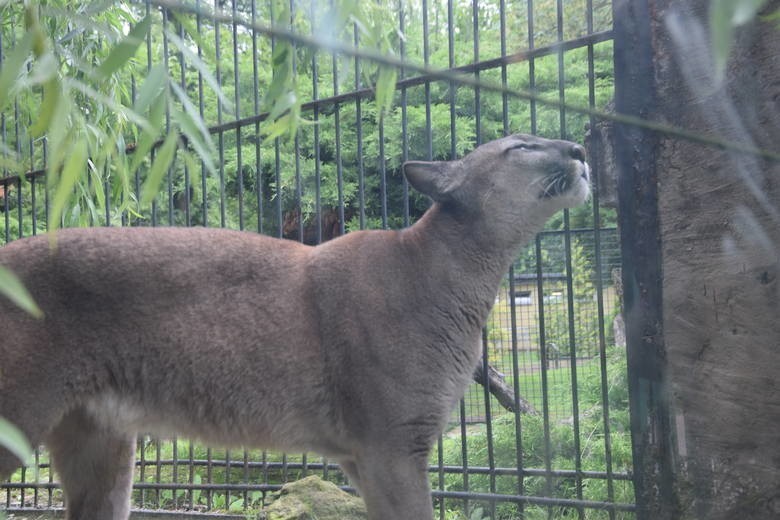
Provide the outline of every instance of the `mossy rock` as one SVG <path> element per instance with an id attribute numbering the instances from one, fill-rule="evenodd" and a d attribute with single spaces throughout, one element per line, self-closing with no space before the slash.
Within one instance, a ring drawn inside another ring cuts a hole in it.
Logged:
<path id="1" fill-rule="evenodd" d="M 315 476 L 310 476 L 295 482 L 284 485 L 275 501 L 264 510 L 266 520 L 367 520 L 367 514 L 362 500 L 343 491 L 334 484 Z"/>

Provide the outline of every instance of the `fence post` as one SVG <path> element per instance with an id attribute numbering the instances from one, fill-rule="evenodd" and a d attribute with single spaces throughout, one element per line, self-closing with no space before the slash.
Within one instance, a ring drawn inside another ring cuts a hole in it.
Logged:
<path id="1" fill-rule="evenodd" d="M 633 446 L 634 478 L 638 520 L 672 520 L 678 518 L 678 503 L 674 478 L 670 416 L 662 312 L 662 257 L 657 195 L 657 176 L 655 156 L 658 142 L 657 136 L 646 129 L 616 124 L 615 147 L 618 174 L 619 223 L 621 240 L 631 422 Z M 650 6 L 649 0 L 613 0 L 614 24 L 615 108 L 618 113 L 642 117 L 655 113 L 656 102 Z"/>

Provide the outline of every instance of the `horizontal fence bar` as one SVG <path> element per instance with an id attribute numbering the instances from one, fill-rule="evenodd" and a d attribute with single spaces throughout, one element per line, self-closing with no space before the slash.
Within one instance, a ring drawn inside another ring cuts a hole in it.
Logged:
<path id="1" fill-rule="evenodd" d="M 552 55 L 561 52 L 569 51 L 612 40 L 612 30 L 593 33 L 579 38 L 529 50 L 521 51 L 503 57 L 486 60 L 445 70 L 452 73 L 465 74 L 494 69 L 499 67 Z M 312 111 L 326 107 L 350 102 L 355 100 L 373 97 L 376 91 L 371 86 L 347 92 L 306 102 L 301 105 L 301 111 Z M 262 113 L 207 127 L 209 134 L 218 134 L 236 130 L 264 122 L 271 112 Z M 422 74 L 396 81 L 396 91 L 441 80 L 437 74 Z M 46 168 L 26 172 L 21 175 L 8 176 L 0 179 L 0 185 L 6 186 L 19 181 L 22 175 L 28 180 L 45 175 Z M 126 148 L 126 153 L 134 153 L 135 147 L 132 142 Z M 156 143 L 157 147 L 164 141 L 160 140 Z M 181 139 L 186 142 L 186 138 L 182 135 Z"/>
<path id="2" fill-rule="evenodd" d="M 612 36 L 612 30 L 595 33 L 575 39 L 529 50 L 519 52 L 503 57 L 491 59 L 443 70 L 450 73 L 467 74 L 487 70 L 491 70 L 498 67 L 551 55 L 564 51 L 568 51 L 611 40 Z M 368 87 L 307 102 L 301 105 L 302 110 L 309 110 L 352 101 L 365 98 L 373 97 L 376 92 L 374 88 Z M 265 112 L 254 116 L 242 118 L 208 128 L 211 133 L 225 132 L 264 121 L 270 113 Z M 396 90 L 438 81 L 443 81 L 438 74 L 428 73 L 401 79 L 396 82 Z"/>
<path id="3" fill-rule="evenodd" d="M 335 464 L 330 464 L 326 466 L 321 463 L 284 463 L 280 462 L 268 463 L 252 461 L 246 462 L 237 459 L 229 461 L 223 460 L 183 459 L 163 459 L 159 460 L 153 459 L 142 462 L 137 460 L 135 466 L 155 467 L 159 466 L 164 467 L 176 466 L 187 467 L 191 466 L 221 468 L 229 466 L 234 469 L 257 469 L 299 471 L 305 470 L 314 473 L 325 469 L 337 471 L 341 468 Z M 605 472 L 594 471 L 558 470 L 554 469 L 549 471 L 541 468 L 526 468 L 522 469 L 505 467 L 496 467 L 470 466 L 466 468 L 459 466 L 447 466 L 429 465 L 429 472 L 438 472 L 440 469 L 449 474 L 461 474 L 465 472 L 471 474 L 494 474 L 500 476 L 548 476 L 563 478 L 572 478 L 578 475 L 584 478 L 599 479 L 631 480 L 634 476 L 628 472 L 614 472 L 609 475 Z M 0 489 L 12 487 L 17 487 L 21 484 L 28 484 L 23 487 L 39 487 L 38 483 L 32 481 L 21 483 L 0 483 Z M 37 466 L 40 470 L 52 467 L 47 463 L 42 463 Z"/>
<path id="4" fill-rule="evenodd" d="M 577 508 L 633 512 L 637 509 L 634 504 L 616 503 L 571 499 L 562 499 L 558 498 L 520 495 L 506 495 L 490 493 L 459 492 L 453 491 L 438 491 L 434 490 L 431 495 L 435 498 L 444 498 L 473 501 L 504 502 L 521 503 L 544 506 L 559 506 Z"/>
<path id="5" fill-rule="evenodd" d="M 186 511 L 172 511 L 152 509 L 130 509 L 132 519 L 137 515 L 143 518 L 159 518 L 186 519 L 199 518 L 221 520 L 232 520 L 237 519 L 242 520 L 246 520 L 246 515 L 236 514 L 207 512 L 184 510 Z M 9 515 L 20 514 L 41 514 L 39 513 L 53 514 L 55 518 L 65 518 L 65 508 L 20 507 L 15 507 L 2 510 Z"/>
<path id="6" fill-rule="evenodd" d="M 564 102 L 559 98 L 554 99 L 541 96 L 533 90 L 512 89 L 508 86 L 480 80 L 479 75 L 475 77 L 455 71 L 403 60 L 393 55 L 348 44 L 330 37 L 320 37 L 297 33 L 284 26 L 251 23 L 242 18 L 229 15 L 220 10 L 210 11 L 201 6 L 188 5 L 169 0 L 146 0 L 156 6 L 203 17 L 216 23 L 237 24 L 270 37 L 275 37 L 316 50 L 327 50 L 362 60 L 367 60 L 377 64 L 430 76 L 434 80 L 439 80 L 526 100 L 558 109 L 562 109 L 629 126 L 645 129 L 658 134 L 674 137 L 724 150 L 761 157 L 773 161 L 780 161 L 780 153 L 718 136 L 708 135 L 637 116 L 614 112 L 603 112 L 592 107 Z"/>
<path id="7" fill-rule="evenodd" d="M 523 503 L 545 506 L 556 506 L 633 512 L 637 508 L 632 504 L 607 502 L 520 495 L 513 495 L 494 493 L 483 493 L 433 490 L 431 495 L 435 498 L 440 498 L 477 501 Z M 167 490 L 178 491 L 182 490 L 256 492 L 276 492 L 282 489 L 283 485 L 267 484 L 210 484 L 134 483 L 133 488 L 137 490 Z M 59 487 L 57 483 L 42 483 L 40 489 L 55 489 Z M 348 493 L 355 493 L 356 489 L 348 486 L 340 486 L 339 488 Z M 24 484 L 12 484 L 8 486 L 17 489 L 31 487 Z"/>

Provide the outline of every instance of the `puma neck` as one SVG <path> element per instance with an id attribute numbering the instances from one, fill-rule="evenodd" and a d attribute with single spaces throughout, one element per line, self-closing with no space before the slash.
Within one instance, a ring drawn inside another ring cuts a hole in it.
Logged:
<path id="1" fill-rule="evenodd" d="M 494 303 L 496 294 L 502 279 L 507 272 L 520 245 L 533 237 L 536 229 L 522 230 L 514 237 L 494 237 L 482 224 L 484 219 L 470 219 L 466 216 L 450 210 L 440 203 L 434 203 L 418 222 L 401 232 L 401 240 L 419 272 L 425 272 L 428 279 L 426 285 L 446 301 L 460 305 L 465 315 L 482 327 Z"/>

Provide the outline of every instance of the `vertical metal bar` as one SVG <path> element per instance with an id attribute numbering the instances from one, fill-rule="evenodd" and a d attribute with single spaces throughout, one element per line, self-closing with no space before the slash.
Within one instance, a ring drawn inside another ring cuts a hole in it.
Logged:
<path id="1" fill-rule="evenodd" d="M 488 348 L 487 329 L 483 326 L 482 335 L 482 356 L 484 380 L 484 398 L 486 433 L 489 476 L 489 489 L 491 493 L 495 493 L 496 487 L 495 460 L 493 431 L 490 386 L 488 364 Z M 480 60 L 480 34 L 479 27 L 480 17 L 478 0 L 472 0 L 473 61 L 477 64 Z M 480 87 L 474 87 L 475 129 L 475 145 L 479 146 L 482 142 L 482 106 L 481 91 Z M 492 500 L 489 504 L 491 520 L 496 518 L 496 502 Z M 480 81 L 480 73 L 477 69 L 474 74 L 475 80 Z"/>
<path id="2" fill-rule="evenodd" d="M 146 36 L 147 74 L 151 70 L 153 62 L 152 51 L 152 31 L 148 31 Z M 157 201 L 155 196 L 151 203 L 151 226 L 157 226 Z M 146 0 L 145 5 L 145 16 L 151 18 L 151 5 L 149 0 Z M 136 193 L 140 193 L 140 169 L 136 173 Z M 156 152 L 153 148 L 150 155 L 152 161 L 154 159 Z M 142 500 L 145 494 L 144 490 L 141 490 Z"/>
<path id="3" fill-rule="evenodd" d="M 263 450 L 262 453 L 261 462 L 263 477 L 263 483 L 267 484 L 269 481 L 269 475 L 268 456 L 267 451 Z"/>
<path id="4" fill-rule="evenodd" d="M 239 17 L 237 6 L 238 0 L 233 0 L 232 7 L 232 14 L 233 18 L 232 29 L 232 41 L 233 63 L 234 73 L 233 77 L 234 83 L 234 100 L 235 120 L 240 119 L 240 91 L 238 37 L 238 26 L 236 22 Z M 244 195 L 243 191 L 244 185 L 242 155 L 242 149 L 241 126 L 237 126 L 235 131 L 236 133 L 236 179 L 237 189 L 239 229 L 244 230 Z"/>
<path id="5" fill-rule="evenodd" d="M 432 101 L 431 94 L 431 86 L 429 80 L 424 83 L 425 105 L 425 113 L 427 144 L 427 153 L 426 158 L 432 161 L 433 155 L 431 120 L 431 105 Z M 428 0 L 422 0 L 422 7 L 423 35 L 423 58 L 425 66 L 429 66 L 430 62 L 429 24 L 428 19 Z"/>
<path id="6" fill-rule="evenodd" d="M 275 205 L 277 225 L 277 231 L 276 236 L 279 238 L 283 237 L 284 232 L 283 227 L 283 216 L 282 201 L 283 195 L 281 173 L 281 162 L 280 139 L 275 137 L 274 142 L 274 150 L 275 156 L 274 165 L 274 169 L 276 196 L 276 205 Z M 276 18 L 274 10 L 275 3 L 272 0 L 269 4 L 269 19 L 276 23 Z M 273 57 L 276 44 L 276 37 L 271 37 L 271 53 Z"/>
<path id="7" fill-rule="evenodd" d="M 9 186 L 6 180 L 2 184 L 4 227 L 4 235 L 5 243 L 10 242 L 10 219 L 8 199 L 9 195 Z M 3 112 L 0 116 L 0 134 L 2 137 L 2 143 L 8 143 L 7 137 L 6 114 Z M 5 61 L 4 50 L 4 42 L 2 36 L 2 31 L 0 31 L 0 66 L 2 66 Z M 10 487 L 6 493 L 7 497 L 6 504 L 10 506 Z M 3 168 L 3 177 L 7 176 L 8 172 L 6 168 Z"/>
<path id="8" fill-rule="evenodd" d="M 557 51 L 558 73 L 558 85 L 559 109 L 559 121 L 561 138 L 566 139 L 566 120 L 565 99 L 564 76 L 565 78 L 564 61 L 564 51 L 562 46 L 559 46 Z M 557 43 L 563 42 L 563 0 L 556 0 L 556 29 Z"/>
<path id="9" fill-rule="evenodd" d="M 183 167 L 184 177 L 184 192 L 183 196 L 184 204 L 184 221 L 186 226 L 192 226 L 190 203 L 191 205 L 191 181 L 189 168 L 185 160 Z M 187 92 L 186 75 L 186 64 L 184 55 L 181 49 L 178 54 L 178 58 L 180 66 L 180 86 L 183 92 Z M 180 39 L 185 42 L 185 33 L 183 25 L 180 21 L 177 25 Z"/>
<path id="10" fill-rule="evenodd" d="M 155 444 L 155 484 L 160 484 L 162 480 L 161 450 L 161 441 L 156 439 Z M 161 505 L 161 491 L 162 491 L 159 487 L 155 487 L 155 505 L 156 509 L 160 509 Z"/>
<path id="11" fill-rule="evenodd" d="M 479 26 L 479 0 L 472 0 L 473 41 L 473 62 L 479 63 L 480 51 Z M 475 137 L 476 135 L 475 145 L 478 146 L 482 143 L 481 112 L 482 109 L 481 90 L 478 86 L 474 87 L 475 111 L 475 122 L 476 128 Z M 477 69 L 474 74 L 477 81 L 480 81 L 480 71 Z"/>
<path id="12" fill-rule="evenodd" d="M 356 127 L 358 174 L 358 187 L 359 217 L 360 229 L 365 229 L 366 224 L 365 193 L 365 174 L 363 154 L 362 110 L 361 99 L 358 97 L 355 98 L 356 110 Z M 356 56 L 354 60 L 355 78 L 355 90 L 359 90 L 362 84 L 360 59 Z M 353 42 L 356 47 L 359 46 L 359 35 L 357 25 L 355 25 L 353 31 Z"/>
<path id="13" fill-rule="evenodd" d="M 401 117 L 402 149 L 402 164 L 408 160 L 408 129 L 407 110 L 408 94 L 406 86 L 401 88 Z M 409 186 L 406 177 L 402 174 L 403 212 L 403 226 L 407 228 L 410 224 L 410 211 Z M 398 0 L 399 24 L 399 30 L 401 34 L 405 34 L 405 18 L 406 12 L 403 0 Z M 401 38 L 399 44 L 399 52 L 402 60 L 406 60 L 406 52 L 405 39 Z M 399 79 L 405 78 L 405 71 L 402 67 L 399 71 Z"/>
<path id="14" fill-rule="evenodd" d="M 3 204 L 4 226 L 4 235 L 5 243 L 11 242 L 10 229 L 10 218 L 9 205 L 8 201 L 10 194 L 10 190 L 8 182 L 4 181 L 2 185 L 3 187 Z"/>
<path id="15" fill-rule="evenodd" d="M 323 241 L 322 228 L 321 178 L 320 137 L 320 109 L 318 104 L 313 108 L 314 134 L 314 141 L 315 185 L 315 238 L 317 245 Z M 319 75 L 317 52 L 313 52 L 311 61 L 312 73 L 312 98 L 316 101 L 319 97 L 318 85 Z M 310 5 L 310 16 L 312 32 L 315 33 L 315 1 L 311 0 Z"/>
<path id="16" fill-rule="evenodd" d="M 91 194 L 93 187 L 93 180 L 91 175 L 89 171 L 89 165 L 84 165 L 83 171 L 85 171 L 87 176 L 87 193 Z M 94 212 L 88 207 L 88 223 L 89 227 L 93 227 L 95 225 L 94 218 Z M 73 195 L 78 196 L 78 191 L 77 187 L 74 187 L 73 191 Z M 22 215 L 21 208 L 19 208 L 20 224 Z"/>
<path id="17" fill-rule="evenodd" d="M 174 436 L 171 441 L 172 447 L 172 472 L 171 483 L 176 484 L 178 483 L 178 469 L 179 464 L 178 453 L 178 440 L 176 436 Z M 179 509 L 179 504 L 178 499 L 177 490 L 172 490 L 172 503 L 174 509 Z"/>
<path id="18" fill-rule="evenodd" d="M 224 159 L 224 131 L 221 130 L 217 132 L 218 138 L 218 146 L 219 162 L 218 171 L 219 175 L 220 221 L 220 227 L 226 227 L 226 203 L 225 182 Z M 222 89 L 221 60 L 221 38 L 220 23 L 215 21 L 214 24 L 215 56 L 216 64 L 215 78 L 219 89 Z M 223 121 L 223 108 L 222 103 L 217 101 L 217 125 L 221 125 Z M 218 12 L 221 8 L 221 0 L 214 0 L 214 10 Z"/>
<path id="19" fill-rule="evenodd" d="M 489 372 L 489 359 L 487 329 L 483 326 L 482 333 L 482 368 L 484 376 L 483 393 L 485 412 L 486 435 L 489 475 L 489 489 L 490 493 L 496 493 L 496 471 L 494 441 L 493 434 L 492 413 Z M 495 520 L 496 514 L 496 501 L 490 501 L 490 518 Z"/>
<path id="20" fill-rule="evenodd" d="M 207 177 L 208 173 L 205 163 L 201 161 L 201 192 L 202 202 L 201 206 L 202 220 L 201 224 L 205 227 L 209 227 L 208 210 L 209 210 Z M 199 113 L 202 120 L 204 118 L 205 108 L 203 74 L 199 69 L 197 73 L 198 83 L 197 81 L 198 89 Z M 196 28 L 199 38 L 202 38 L 202 18 L 200 12 L 200 4 L 202 0 L 196 0 L 196 6 L 198 9 L 196 16 Z M 203 49 L 199 43 L 197 49 L 198 58 L 203 59 Z"/>
<path id="21" fill-rule="evenodd" d="M 504 58 L 507 54 L 507 46 L 506 41 L 507 37 L 506 6 L 506 0 L 499 0 L 500 36 L 500 56 Z M 509 127 L 509 102 L 507 92 L 502 92 L 502 123 L 503 135 L 507 136 L 510 132 Z M 508 73 L 506 63 L 502 62 L 500 69 L 501 71 L 501 81 L 502 87 L 507 88 L 508 84 Z"/>
<path id="22" fill-rule="evenodd" d="M 456 141 L 457 137 L 456 132 L 456 91 L 457 87 L 455 83 L 451 81 L 449 83 L 449 103 L 450 125 L 450 160 L 456 159 Z M 454 33 L 455 25 L 453 4 L 453 0 L 448 0 L 447 6 L 448 28 L 448 64 L 450 69 L 454 69 L 455 65 L 455 51 L 454 46 L 455 38 Z"/>
<path id="23" fill-rule="evenodd" d="M 188 445 L 188 481 L 191 486 L 193 486 L 195 481 L 195 471 L 194 458 L 195 458 L 193 442 L 189 440 Z M 194 494 L 194 489 L 191 487 L 188 491 L 189 510 L 193 510 L 195 506 Z"/>
<path id="24" fill-rule="evenodd" d="M 213 455 L 212 450 L 209 446 L 207 449 L 207 463 L 206 468 L 207 484 L 213 484 Z M 207 500 L 206 509 L 209 511 L 213 509 L 213 491 L 211 487 L 206 489 Z"/>
<path id="25" fill-rule="evenodd" d="M 257 211 L 257 229 L 258 233 L 264 233 L 264 204 L 262 174 L 260 126 L 259 120 L 254 126 L 255 134 L 254 138 L 255 150 L 255 184 Z M 258 68 L 259 54 L 257 40 L 257 32 L 254 28 L 252 31 L 252 51 L 253 91 L 254 111 L 255 115 L 260 113 L 259 81 L 259 72 Z M 251 0 L 251 19 L 253 26 L 257 23 L 257 19 L 256 0 Z"/>
<path id="26" fill-rule="evenodd" d="M 44 138 L 42 150 L 43 154 L 43 162 L 44 174 L 43 181 L 44 203 L 44 229 L 48 230 L 49 218 L 49 210 L 50 206 L 49 202 L 49 190 L 45 188 L 47 187 L 48 163 L 48 151 L 47 140 Z"/>
<path id="27" fill-rule="evenodd" d="M 36 485 L 33 490 L 33 507 L 36 508 L 39 506 L 38 500 L 39 496 L 39 488 L 38 486 L 39 482 L 39 478 L 38 469 L 36 469 L 40 467 L 40 450 L 36 448 L 34 455 L 34 468 L 36 468 L 35 473 L 35 481 Z"/>
<path id="28" fill-rule="evenodd" d="M 243 483 L 247 485 L 250 481 L 249 470 L 249 453 L 247 449 L 243 449 Z M 243 493 L 243 502 L 244 510 L 250 506 L 249 501 L 249 495 L 247 489 Z"/>
<path id="29" fill-rule="evenodd" d="M 659 136 L 638 127 L 616 124 L 615 133 L 616 162 L 618 167 L 619 225 L 621 232 L 621 245 L 631 424 L 634 468 L 633 476 L 637 502 L 637 520 L 679 518 L 678 504 L 673 466 L 673 442 L 666 371 L 662 300 L 662 269 L 660 227 L 657 203 L 657 189 L 658 175 L 655 156 Z M 646 0 L 613 0 L 614 23 L 615 108 L 618 113 L 644 117 L 654 112 L 656 97 L 653 79 L 655 75 L 653 60 L 651 4 Z"/>
<path id="30" fill-rule="evenodd" d="M 296 130 L 294 138 L 294 155 L 295 177 L 295 196 L 298 215 L 297 224 L 299 240 L 303 244 L 304 238 L 304 218 L 302 178 L 300 162 L 300 131 Z M 293 42 L 291 43 L 292 49 L 292 72 L 293 76 L 297 76 L 297 45 Z M 289 0 L 290 17 L 289 22 L 290 31 L 294 31 L 295 8 L 295 0 Z"/>
<path id="31" fill-rule="evenodd" d="M 146 437 L 140 437 L 137 443 L 139 447 L 139 455 L 137 463 L 139 468 L 139 478 L 140 482 L 145 483 L 146 479 Z M 144 508 L 145 506 L 146 493 L 144 488 L 140 489 L 139 508 Z"/>
<path id="32" fill-rule="evenodd" d="M 548 356 L 546 340 L 545 319 L 545 309 L 543 279 L 543 264 L 542 257 L 541 236 L 537 234 L 535 242 L 537 286 L 537 297 L 539 332 L 539 343 L 541 364 L 541 385 L 544 443 L 545 481 L 545 496 L 551 496 L 552 490 L 552 452 L 550 434 L 550 420 L 548 378 Z M 548 506 L 548 518 L 552 519 L 552 508 Z"/>
<path id="33" fill-rule="evenodd" d="M 528 43 L 528 49 L 532 51 L 535 47 L 534 31 L 535 31 L 534 17 L 533 0 L 527 0 L 527 21 Z M 537 134 L 537 109 L 535 99 L 529 99 L 531 132 L 533 134 Z M 535 58 L 531 55 L 528 60 L 529 80 L 529 89 L 531 92 L 535 91 L 536 80 L 535 73 Z"/>
<path id="34" fill-rule="evenodd" d="M 469 465 L 468 454 L 468 440 L 466 424 L 467 420 L 465 398 L 461 398 L 460 405 L 461 450 L 462 458 L 462 475 L 464 486 L 464 490 L 468 493 L 469 485 L 469 476 L 468 469 Z M 456 129 L 456 84 L 453 82 L 449 82 L 449 97 L 450 133 L 450 155 L 449 159 L 454 160 L 457 154 L 456 145 L 457 136 Z M 447 5 L 447 21 L 448 65 L 451 70 L 455 67 L 455 25 L 453 0 L 448 0 Z M 442 500 L 440 511 L 441 519 L 443 520 L 445 516 L 444 498 Z M 468 501 L 464 501 L 464 511 L 468 512 Z M 439 484 L 442 489 L 444 488 L 443 475 Z"/>
<path id="35" fill-rule="evenodd" d="M 162 32 L 163 54 L 163 61 L 165 68 L 167 74 L 170 70 L 169 63 L 169 48 L 167 35 L 168 17 L 168 9 L 162 9 Z M 173 206 L 173 176 L 174 164 L 171 164 L 167 170 L 166 177 L 168 197 L 167 212 L 169 225 L 174 225 Z M 166 102 L 165 119 L 165 125 L 166 135 L 170 130 L 171 123 L 170 106 L 170 102 Z"/>
<path id="36" fill-rule="evenodd" d="M 33 236 L 37 234 L 37 210 L 36 187 L 36 178 L 33 174 L 30 178 L 30 187 L 31 195 L 30 193 L 31 210 L 32 232 Z M 31 170 L 34 170 L 34 166 Z"/>
<path id="37" fill-rule="evenodd" d="M 600 384 L 602 407 L 602 423 L 604 430 L 605 468 L 606 473 L 607 497 L 608 502 L 615 502 L 612 457 L 609 393 L 608 388 L 607 360 L 605 326 L 604 299 L 604 290 L 602 272 L 601 214 L 599 200 L 598 177 L 601 173 L 601 165 L 592 157 L 588 157 L 592 172 L 591 176 L 594 237 L 595 264 L 598 325 Z M 593 109 L 596 105 L 595 92 L 594 45 L 590 43 L 587 47 L 588 59 L 588 106 Z M 593 34 L 593 0 L 586 0 L 586 25 L 588 34 Z M 608 510 L 609 520 L 615 520 L 616 514 L 614 510 Z M 589 119 L 590 128 L 594 129 L 596 122 L 592 115 Z"/>
<path id="38" fill-rule="evenodd" d="M 342 236 L 346 230 L 345 215 L 344 186 L 343 171 L 343 166 L 341 154 L 341 127 L 340 112 L 341 106 L 338 102 L 334 108 L 335 146 L 336 176 L 338 205 L 339 227 L 339 232 Z M 333 52 L 332 57 L 333 85 L 333 94 L 338 96 L 339 90 L 338 61 L 337 55 Z"/>
<path id="39" fill-rule="evenodd" d="M 229 449 L 226 449 L 225 454 L 225 461 L 224 480 L 225 484 L 230 484 L 231 472 L 231 454 Z M 231 501 L 231 496 L 230 489 L 225 489 L 225 498 L 224 507 L 229 509 Z"/>
<path id="40" fill-rule="evenodd" d="M 462 468 L 463 488 L 465 492 L 469 493 L 469 471 L 468 442 L 467 444 L 468 433 L 466 421 L 467 415 L 465 398 L 461 398 L 459 405 L 460 428 L 461 446 Z M 464 499 L 464 511 L 469 511 L 469 501 Z"/>
<path id="41" fill-rule="evenodd" d="M 279 137 L 274 139 L 275 163 L 274 170 L 275 174 L 276 190 L 276 207 L 277 229 L 277 237 L 282 238 L 284 234 L 283 223 L 283 206 L 282 208 L 283 191 L 281 173 L 281 145 Z"/>
<path id="42" fill-rule="evenodd" d="M 576 351 L 577 341 L 576 335 L 573 276 L 570 213 L 568 209 L 564 209 L 564 245 L 566 274 L 568 333 L 569 345 L 570 377 L 572 396 L 572 422 L 575 465 L 575 492 L 578 499 L 583 500 L 581 442 L 580 438 L 577 353 Z M 564 54 L 563 48 L 561 46 L 557 52 L 558 70 L 558 80 L 560 135 L 563 140 L 567 138 L 567 132 L 565 104 L 565 77 Z M 557 39 L 559 43 L 563 41 L 564 21 L 563 0 L 556 0 L 556 25 Z M 584 508 L 577 507 L 579 519 L 584 520 Z"/>
<path id="43" fill-rule="evenodd" d="M 103 185 L 105 205 L 105 226 L 111 226 L 111 188 L 108 173 L 109 169 L 107 165 L 103 167 Z"/>
<path id="44" fill-rule="evenodd" d="M 575 321 L 574 290 L 573 280 L 572 249 L 570 226 L 570 216 L 568 211 L 564 211 L 564 241 L 567 296 L 567 306 L 569 349 L 570 375 L 572 398 L 572 421 L 575 464 L 575 491 L 578 499 L 582 500 L 583 496 L 582 485 L 582 469 L 581 446 L 579 416 L 578 375 L 576 346 L 577 342 Z M 584 508 L 577 507 L 579 518 L 584 519 Z"/>
<path id="45" fill-rule="evenodd" d="M 22 466 L 20 473 L 20 478 L 19 480 L 21 484 L 25 484 L 27 481 L 27 466 Z M 26 499 L 26 487 L 22 486 L 19 491 L 19 495 L 20 505 L 24 506 Z"/>
<path id="46" fill-rule="evenodd" d="M 49 456 L 48 463 L 49 461 L 49 466 L 47 482 L 49 484 L 47 487 L 48 492 L 47 503 L 47 507 L 51 508 L 53 504 L 53 484 L 54 480 L 53 476 L 53 472 L 51 468 L 51 460 Z"/>
<path id="47" fill-rule="evenodd" d="M 517 308 L 514 296 L 515 292 L 514 281 L 515 273 L 513 264 L 509 271 L 509 296 L 511 341 L 512 383 L 514 394 L 514 405 L 515 445 L 517 476 L 517 493 L 520 497 L 525 494 L 525 487 L 522 436 L 522 416 L 520 412 L 520 387 L 519 382 L 520 376 L 517 329 Z M 507 53 L 507 37 L 506 4 L 505 0 L 500 0 L 499 4 L 500 28 L 500 51 L 503 58 Z M 508 96 L 505 92 L 502 96 L 502 113 L 503 135 L 507 135 L 511 133 L 509 126 L 509 103 Z M 506 64 L 501 65 L 501 82 L 504 87 L 508 87 L 508 73 Z M 520 517 L 524 515 L 525 505 L 522 501 L 517 504 Z"/>

